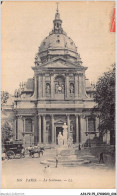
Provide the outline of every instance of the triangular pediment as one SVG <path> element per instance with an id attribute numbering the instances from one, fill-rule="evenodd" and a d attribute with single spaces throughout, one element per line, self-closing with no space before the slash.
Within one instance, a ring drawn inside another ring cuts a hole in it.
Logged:
<path id="1" fill-rule="evenodd" d="M 58 124 L 64 124 L 64 121 L 60 120 L 59 120 L 54 123 Z"/>
<path id="2" fill-rule="evenodd" d="M 66 60 L 62 58 L 56 58 L 58 59 L 54 59 L 53 61 L 48 62 L 43 65 L 44 68 L 75 68 L 78 66 L 73 63 Z"/>

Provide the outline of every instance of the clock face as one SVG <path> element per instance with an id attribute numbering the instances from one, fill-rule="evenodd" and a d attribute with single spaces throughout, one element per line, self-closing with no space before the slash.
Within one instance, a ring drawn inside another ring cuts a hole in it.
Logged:
<path id="1" fill-rule="evenodd" d="M 61 91 L 62 89 L 61 85 L 60 87 L 59 85 L 58 90 Z"/>

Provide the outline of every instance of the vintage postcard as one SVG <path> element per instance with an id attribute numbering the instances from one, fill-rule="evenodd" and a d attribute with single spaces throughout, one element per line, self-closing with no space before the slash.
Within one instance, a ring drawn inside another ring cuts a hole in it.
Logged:
<path id="1" fill-rule="evenodd" d="M 115 189 L 115 95 L 115 1 L 55 1 L 51 2 L 45 1 L 3 1 L 1 5 L 1 78 L 2 82 L 1 89 L 1 164 L 2 168 L 1 179 L 1 183 L 2 189 Z"/>

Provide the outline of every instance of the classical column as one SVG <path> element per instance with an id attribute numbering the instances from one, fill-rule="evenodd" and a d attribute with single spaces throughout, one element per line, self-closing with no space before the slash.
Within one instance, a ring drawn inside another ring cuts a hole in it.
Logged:
<path id="1" fill-rule="evenodd" d="M 37 116 L 37 112 L 35 112 L 34 121 L 34 144 L 37 145 L 38 141 L 38 123 Z"/>
<path id="2" fill-rule="evenodd" d="M 84 146 L 84 144 L 88 138 L 86 134 L 87 130 L 86 129 L 87 125 L 87 121 L 84 116 L 81 116 L 81 120 L 80 118 L 81 122 L 81 134 L 80 134 L 81 136 L 80 140 L 81 144 L 83 144 Z"/>
<path id="3" fill-rule="evenodd" d="M 55 116 L 51 115 L 52 125 L 52 142 L 53 144 L 55 140 L 54 139 L 54 117 Z"/>
<path id="4" fill-rule="evenodd" d="M 44 145 L 46 141 L 45 135 L 46 129 L 46 124 L 45 115 L 43 115 L 43 141 Z"/>
<path id="5" fill-rule="evenodd" d="M 78 98 L 78 74 L 75 74 L 75 98 Z"/>
<path id="6" fill-rule="evenodd" d="M 76 143 L 79 143 L 79 133 L 78 120 L 78 115 L 76 115 Z"/>
<path id="7" fill-rule="evenodd" d="M 23 139 L 23 145 L 25 148 L 25 117 L 21 117 L 22 121 L 22 125 L 23 129 L 22 133 Z"/>
<path id="8" fill-rule="evenodd" d="M 66 81 L 65 85 L 66 97 L 67 98 L 69 98 L 69 76 L 70 75 L 66 74 L 66 80 L 64 81 Z"/>
<path id="9" fill-rule="evenodd" d="M 56 144 L 56 127 L 54 127 L 54 140 L 55 142 L 54 143 Z"/>
<path id="10" fill-rule="evenodd" d="M 23 131 L 25 134 L 25 116 L 23 119 Z"/>
<path id="11" fill-rule="evenodd" d="M 86 117 L 86 132 L 88 132 L 88 117 Z"/>
<path id="12" fill-rule="evenodd" d="M 34 133 L 34 121 L 32 121 L 32 133 Z"/>
<path id="13" fill-rule="evenodd" d="M 78 134 L 79 138 L 79 143 L 81 143 L 81 138 L 82 140 L 81 135 L 81 116 L 79 114 L 78 118 L 78 122 L 79 132 Z"/>
<path id="14" fill-rule="evenodd" d="M 67 119 L 68 131 L 68 138 L 70 134 L 70 115 L 67 115 Z"/>
<path id="15" fill-rule="evenodd" d="M 43 97 L 45 97 L 45 75 L 43 75 Z"/>
<path id="16" fill-rule="evenodd" d="M 38 122 L 39 132 L 39 144 L 41 144 L 41 116 L 39 114 L 38 118 Z"/>
<path id="17" fill-rule="evenodd" d="M 51 98 L 54 98 L 54 74 L 51 74 Z"/>
<path id="18" fill-rule="evenodd" d="M 99 124 L 99 118 L 97 116 L 95 119 L 95 131 L 98 132 L 98 133 L 95 134 L 99 137 L 99 128 L 98 130 Z"/>

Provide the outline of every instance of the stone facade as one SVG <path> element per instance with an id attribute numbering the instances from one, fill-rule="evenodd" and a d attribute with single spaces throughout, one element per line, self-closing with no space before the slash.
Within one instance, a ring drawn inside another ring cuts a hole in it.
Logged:
<path id="1" fill-rule="evenodd" d="M 47 145 L 51 144 L 52 145 L 58 144 L 58 133 L 63 131 L 62 127 L 65 122 L 68 126 L 68 137 L 72 136 L 74 145 L 84 144 L 89 137 L 92 138 L 98 134 L 98 128 L 99 120 L 96 115 L 92 118 L 90 114 L 91 109 L 93 108 L 95 104 L 93 100 L 93 93 L 95 90 L 94 86 L 90 84 L 88 80 L 85 76 L 85 72 L 88 68 L 83 66 L 79 53 L 77 52 L 77 48 L 71 38 L 69 38 L 62 28 L 62 21 L 60 17 L 59 11 L 57 10 L 53 24 L 53 29 L 49 36 L 44 39 L 41 44 L 35 58 L 35 66 L 31 68 L 34 70 L 34 78 L 28 79 L 27 83 L 20 84 L 20 89 L 15 91 L 14 109 L 15 117 L 15 139 L 22 139 L 25 146 L 41 144 Z"/>

